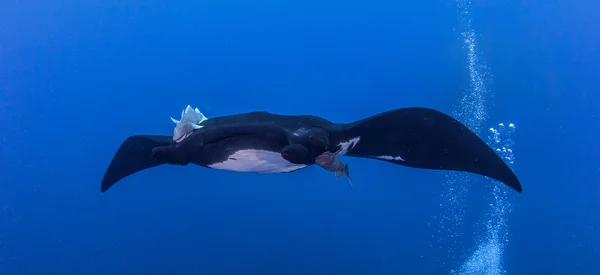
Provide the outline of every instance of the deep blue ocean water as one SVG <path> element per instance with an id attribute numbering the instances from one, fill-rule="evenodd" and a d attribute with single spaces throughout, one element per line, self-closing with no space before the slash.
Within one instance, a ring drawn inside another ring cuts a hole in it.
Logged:
<path id="1" fill-rule="evenodd" d="M 26 1 L 2 0 L 0 8 L 0 275 L 192 274 L 600 274 L 600 131 L 600 52 L 599 2 L 593 1 L 465 1 L 461 0 L 393 1 L 96 1 Z M 522 181 L 524 192 L 519 194 L 494 181 L 476 175 L 413 169 L 367 159 L 343 158 L 350 164 L 354 186 L 314 166 L 291 174 L 265 175 L 238 173 L 194 167 L 161 166 L 130 176 L 105 193 L 100 193 L 100 181 L 121 141 L 133 134 L 172 134 L 172 122 L 188 104 L 201 110 L 208 118 L 262 109 L 273 113 L 318 115 L 337 122 L 350 122 L 390 109 L 414 106 L 432 107 L 457 117 L 497 149 L 510 149 L 511 166 Z"/>

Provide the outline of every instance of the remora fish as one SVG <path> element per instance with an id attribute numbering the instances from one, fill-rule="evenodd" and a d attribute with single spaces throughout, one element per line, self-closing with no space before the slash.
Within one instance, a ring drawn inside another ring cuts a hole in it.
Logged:
<path id="1" fill-rule="evenodd" d="M 342 148 L 334 153 L 327 151 L 320 155 L 315 159 L 315 163 L 326 170 L 334 173 L 337 179 L 344 174 L 345 174 L 349 181 L 351 186 L 353 185 L 349 172 L 348 163 L 345 164 L 341 162 L 338 156 L 342 150 Z"/>
<path id="2" fill-rule="evenodd" d="M 173 135 L 173 140 L 175 143 L 179 143 L 189 136 L 193 131 L 199 129 L 203 127 L 201 123 L 208 119 L 201 113 L 198 108 L 194 109 L 189 105 L 188 105 L 185 110 L 182 110 L 181 119 L 177 120 L 171 117 L 171 119 L 176 125 Z"/>

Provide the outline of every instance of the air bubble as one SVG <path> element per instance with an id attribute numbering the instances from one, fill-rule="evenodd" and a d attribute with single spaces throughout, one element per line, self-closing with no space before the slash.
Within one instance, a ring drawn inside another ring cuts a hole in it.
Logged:
<path id="1" fill-rule="evenodd" d="M 496 249 L 498 241 L 486 243 L 486 236 L 494 233 L 493 226 L 488 226 L 486 231 L 481 234 L 485 237 L 477 243 L 475 255 L 461 255 L 455 252 L 455 248 L 468 244 L 461 231 L 466 211 L 465 197 L 468 193 L 471 182 L 471 178 L 463 174 L 457 173 L 448 173 L 448 178 L 443 183 L 444 189 L 439 201 L 442 214 L 432 218 L 438 221 L 436 235 L 439 243 L 447 246 L 450 262 L 453 263 L 457 260 L 465 257 L 469 258 L 463 265 L 452 269 L 451 274 L 498 274 L 493 270 L 501 270 L 502 249 Z M 469 79 L 469 87 L 464 93 L 452 115 L 474 132 L 481 136 L 484 132 L 484 124 L 487 118 L 487 99 L 490 92 L 486 86 L 491 76 L 487 67 L 481 63 L 478 56 L 477 37 L 472 27 L 472 21 L 469 14 L 471 7 L 471 0 L 458 0 L 457 3 L 461 20 L 464 27 L 461 31 L 463 46 L 466 52 L 466 67 Z M 502 152 L 501 145 L 511 149 L 510 137 L 506 135 L 506 128 L 502 122 L 495 128 L 489 128 L 488 137 L 489 142 L 501 157 L 505 156 L 508 152 Z M 490 206 L 490 212 L 502 206 L 502 202 L 495 199 L 494 206 Z M 503 216 L 498 219 L 492 216 L 496 223 L 505 223 Z M 444 266 L 448 261 L 440 260 Z"/>
<path id="2" fill-rule="evenodd" d="M 502 266 L 502 258 L 505 246 L 509 244 L 509 234 L 507 229 L 508 215 L 512 208 L 511 204 L 507 197 L 507 187 L 498 184 L 493 186 L 493 198 L 494 202 L 489 204 L 489 209 L 486 215 L 486 219 L 484 232 L 480 233 L 483 238 L 477 242 L 477 246 L 474 252 L 461 266 L 457 274 L 487 274 L 498 275 L 507 273 Z M 494 150 L 511 165 L 514 161 L 514 156 L 513 151 L 510 147 L 514 146 L 512 135 L 515 131 L 507 131 L 499 130 L 498 134 L 494 138 L 490 137 L 489 143 L 496 142 L 502 137 L 501 145 Z"/>

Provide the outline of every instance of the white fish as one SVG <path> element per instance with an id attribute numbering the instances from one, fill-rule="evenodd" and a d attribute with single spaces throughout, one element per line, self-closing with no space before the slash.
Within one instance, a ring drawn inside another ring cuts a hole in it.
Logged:
<path id="1" fill-rule="evenodd" d="M 177 143 L 181 142 L 191 134 L 195 130 L 199 129 L 203 127 L 201 123 L 208 119 L 201 113 L 198 108 L 193 109 L 189 104 L 184 111 L 182 111 L 180 120 L 177 120 L 171 117 L 171 120 L 176 124 L 173 135 L 173 140 Z"/>

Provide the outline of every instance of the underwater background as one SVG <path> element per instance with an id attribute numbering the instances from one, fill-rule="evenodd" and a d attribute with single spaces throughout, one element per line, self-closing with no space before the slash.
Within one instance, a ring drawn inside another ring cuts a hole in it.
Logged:
<path id="1" fill-rule="evenodd" d="M 35 1 L 1 0 L 0 5 L 0 275 L 189 274 L 600 274 L 600 140 L 599 19 L 600 1 L 474 1 L 452 0 L 400 1 L 141 1 L 137 0 Z M 369 159 L 343 158 L 351 168 L 354 186 L 315 166 L 289 174 L 263 175 L 231 172 L 194 167 L 163 166 L 131 175 L 105 193 L 100 192 L 101 178 L 122 140 L 133 134 L 171 135 L 174 126 L 169 117 L 177 118 L 188 103 L 210 117 L 260 110 L 284 114 L 313 114 L 337 122 L 351 122 L 383 111 L 410 106 L 430 107 L 455 116 L 498 150 L 520 178 L 524 192 L 518 193 L 493 180 L 472 174 L 413 169 Z"/>

